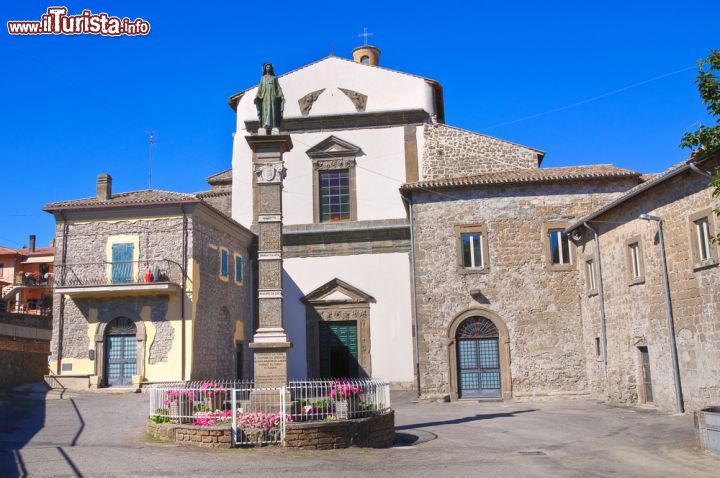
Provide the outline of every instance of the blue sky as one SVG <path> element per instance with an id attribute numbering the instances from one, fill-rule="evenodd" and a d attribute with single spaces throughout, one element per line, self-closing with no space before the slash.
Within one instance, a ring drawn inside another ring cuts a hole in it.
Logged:
<path id="1" fill-rule="evenodd" d="M 54 233 L 53 218 L 40 210 L 46 202 L 92 196 L 97 173 L 112 173 L 115 192 L 147 187 L 148 129 L 156 131 L 153 177 L 154 188 L 191 192 L 205 189 L 205 177 L 230 166 L 234 116 L 226 101 L 230 95 L 257 82 L 259 65 L 270 60 L 279 74 L 332 53 L 347 57 L 360 40 L 357 35 L 365 27 L 375 34 L 369 40 L 382 50 L 381 65 L 439 80 L 444 86 L 447 123 L 546 150 L 545 166 L 606 163 L 653 173 L 683 159 L 688 154 L 677 147 L 682 132 L 707 119 L 693 83 L 695 70 L 686 70 L 573 107 L 535 116 L 690 67 L 712 48 L 720 48 L 720 2 L 436 2 L 246 2 L 96 2 L 64 2 L 72 15 L 83 9 L 148 20 L 153 28 L 149 36 L 112 38 L 93 36 L 9 36 L 4 25 L 7 20 L 37 20 L 47 7 L 59 3 L 17 2 L 2 5 L 0 43 L 0 100 L 3 106 L 0 133 L 0 162 L 3 166 L 0 244 L 15 248 L 26 243 L 28 234 L 37 233 L 39 245 L 46 245 Z"/>

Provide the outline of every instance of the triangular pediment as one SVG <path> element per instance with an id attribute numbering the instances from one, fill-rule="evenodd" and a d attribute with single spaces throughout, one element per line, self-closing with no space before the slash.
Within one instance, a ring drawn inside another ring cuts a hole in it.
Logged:
<path id="1" fill-rule="evenodd" d="M 341 139 L 333 135 L 332 135 L 306 151 L 307 155 L 313 158 L 344 157 L 352 156 L 353 157 L 357 156 L 361 153 L 361 149 L 357 146 L 351 143 Z"/>
<path id="2" fill-rule="evenodd" d="M 335 278 L 307 294 L 302 300 L 305 303 L 319 304 L 338 303 L 375 303 L 375 299 L 370 295 L 355 287 L 339 279 Z"/>

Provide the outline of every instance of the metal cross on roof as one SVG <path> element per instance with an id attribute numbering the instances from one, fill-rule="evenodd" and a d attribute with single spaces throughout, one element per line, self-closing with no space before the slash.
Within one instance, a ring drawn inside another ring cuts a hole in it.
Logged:
<path id="1" fill-rule="evenodd" d="M 368 37 L 373 35 L 373 33 L 368 33 L 366 26 L 363 30 L 365 31 L 357 36 L 361 37 L 364 37 L 364 45 L 367 46 L 368 44 Z"/>

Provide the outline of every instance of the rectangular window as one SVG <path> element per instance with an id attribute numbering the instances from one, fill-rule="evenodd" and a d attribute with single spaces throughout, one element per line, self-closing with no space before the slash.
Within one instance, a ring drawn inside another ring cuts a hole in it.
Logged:
<path id="1" fill-rule="evenodd" d="M 597 336 L 595 339 L 595 352 L 598 357 L 601 355 L 600 340 L 599 336 L 598 338 Z"/>
<path id="2" fill-rule="evenodd" d="M 242 282 L 243 274 L 243 264 L 242 257 L 236 255 L 235 258 L 235 282 L 240 283 Z"/>
<path id="3" fill-rule="evenodd" d="M 709 222 L 707 217 L 705 217 L 694 221 L 697 239 L 698 253 L 698 257 L 701 261 L 705 261 L 711 258 L 710 251 L 710 246 L 711 242 L 709 228 Z"/>
<path id="4" fill-rule="evenodd" d="M 484 246 L 483 241 L 484 239 L 482 233 L 466 233 L 461 234 L 462 254 L 462 265 L 466 268 L 481 268 L 485 267 Z"/>
<path id="5" fill-rule="evenodd" d="M 550 244 L 550 251 L 552 264 L 557 265 L 564 265 L 572 263 L 570 249 L 569 236 L 564 233 L 562 229 L 552 229 L 548 231 L 548 237 Z"/>
<path id="6" fill-rule="evenodd" d="M 228 278 L 229 276 L 229 266 L 228 251 L 224 249 L 221 249 L 220 254 L 220 273 L 221 277 Z"/>
<path id="7" fill-rule="evenodd" d="M 634 243 L 629 245 L 631 270 L 632 279 L 636 279 L 640 278 L 642 274 L 641 270 L 640 261 L 640 249 L 638 243 Z"/>
<path id="8" fill-rule="evenodd" d="M 597 286 L 596 285 L 596 272 L 595 267 L 594 260 L 588 260 L 586 263 L 586 276 L 587 288 L 588 292 L 592 293 L 592 292 L 596 291 Z"/>
<path id="9" fill-rule="evenodd" d="M 342 170 L 319 171 L 320 222 L 351 220 L 350 206 L 350 184 L 349 171 L 346 169 Z"/>

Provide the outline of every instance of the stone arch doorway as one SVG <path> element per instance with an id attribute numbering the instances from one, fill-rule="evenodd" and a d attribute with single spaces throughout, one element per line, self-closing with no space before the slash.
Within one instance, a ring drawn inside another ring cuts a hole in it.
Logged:
<path id="1" fill-rule="evenodd" d="M 497 398 L 508 399 L 512 397 L 511 389 L 509 335 L 504 322 L 495 314 L 488 310 L 477 308 L 460 313 L 453 321 L 449 329 L 448 350 L 452 399 L 467 398 Z"/>
<path id="2" fill-rule="evenodd" d="M 99 383 L 106 386 L 132 386 L 134 377 L 141 379 L 144 375 L 144 359 L 146 336 L 143 321 L 135 321 L 126 317 L 117 317 L 106 323 L 101 323 L 95 335 L 96 349 L 96 370 Z"/>

